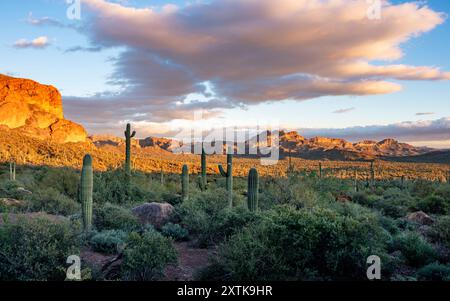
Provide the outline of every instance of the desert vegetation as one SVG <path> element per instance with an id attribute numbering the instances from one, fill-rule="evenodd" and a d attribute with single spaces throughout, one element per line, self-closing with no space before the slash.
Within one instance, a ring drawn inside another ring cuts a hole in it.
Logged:
<path id="1" fill-rule="evenodd" d="M 168 279 L 168 271 L 181 264 L 183 248 L 208 251 L 205 264 L 190 266 L 189 275 L 174 279 L 192 280 L 366 280 L 367 258 L 371 255 L 380 256 L 382 265 L 382 280 L 450 280 L 450 184 L 445 181 L 408 177 L 402 174 L 415 168 L 407 164 L 352 162 L 353 168 L 336 172 L 336 166 L 345 166 L 346 162 L 311 162 L 293 159 L 278 167 L 278 174 L 271 174 L 255 160 L 228 157 L 182 155 L 170 165 L 171 172 L 157 159 L 153 170 L 145 172 L 136 166 L 147 166 L 140 161 L 147 155 L 136 153 L 127 147 L 127 157 L 118 153 L 106 158 L 122 159 L 125 168 L 106 166 L 100 150 L 87 146 L 84 152 L 78 145 L 68 145 L 63 150 L 74 152 L 65 158 L 74 164 L 62 167 L 44 161 L 39 165 L 30 164 L 27 149 L 15 153 L 15 166 L 5 161 L 0 167 L 0 280 L 66 280 L 67 256 L 76 255 L 81 257 L 81 280 L 122 280 L 147 281 Z M 379 175 L 386 166 L 395 166 L 398 177 L 386 178 Z M 433 166 L 444 174 L 448 166 Z M 13 152 L 2 148 L 2 160 L 6 160 L 5 154 Z M 134 168 L 126 166 L 127 162 L 134 162 Z M 92 152 L 80 159 L 86 150 Z M 217 168 L 221 173 L 207 172 Z M 226 167 L 218 166 L 226 160 Z M 46 149 L 37 149 L 42 155 Z"/>

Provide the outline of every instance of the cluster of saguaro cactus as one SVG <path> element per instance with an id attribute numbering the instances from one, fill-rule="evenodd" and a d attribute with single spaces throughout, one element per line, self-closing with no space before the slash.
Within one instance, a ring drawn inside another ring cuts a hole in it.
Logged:
<path id="1" fill-rule="evenodd" d="M 259 181 L 257 169 L 253 168 L 249 170 L 248 179 L 248 184 L 247 201 L 248 209 L 253 212 L 258 210 L 258 203 L 259 185 Z"/>
<path id="2" fill-rule="evenodd" d="M 92 217 L 93 195 L 93 179 L 92 158 L 88 153 L 83 160 L 83 165 L 81 174 L 80 187 L 80 199 L 82 206 L 82 214 L 84 230 L 89 233 L 92 225 Z"/>
<path id="3" fill-rule="evenodd" d="M 131 138 L 133 138 L 136 134 L 136 132 L 135 131 L 131 132 L 131 125 L 129 124 L 127 124 L 126 129 L 125 133 L 124 131 L 126 143 L 126 151 L 125 166 L 125 170 L 127 174 L 131 174 Z"/>
<path id="4" fill-rule="evenodd" d="M 206 190 L 207 186 L 207 181 L 206 174 L 207 170 L 206 163 L 206 154 L 204 149 L 202 145 L 201 162 L 201 175 L 200 184 L 200 188 L 202 191 Z"/>
<path id="5" fill-rule="evenodd" d="M 182 199 L 183 201 L 188 199 L 189 195 L 189 170 L 187 165 L 183 165 L 182 170 L 181 181 L 182 179 Z"/>
<path id="6" fill-rule="evenodd" d="M 12 162 L 11 160 L 10 165 L 10 179 L 11 181 L 15 181 L 16 179 L 16 166 L 15 162 Z"/>
<path id="7" fill-rule="evenodd" d="M 226 187 L 228 194 L 228 200 L 230 209 L 233 205 L 233 176 L 232 171 L 233 173 L 232 162 L 233 156 L 232 152 L 232 148 L 230 147 L 227 152 L 227 171 L 224 170 L 221 164 L 218 165 L 219 170 L 221 175 L 226 178 Z"/>

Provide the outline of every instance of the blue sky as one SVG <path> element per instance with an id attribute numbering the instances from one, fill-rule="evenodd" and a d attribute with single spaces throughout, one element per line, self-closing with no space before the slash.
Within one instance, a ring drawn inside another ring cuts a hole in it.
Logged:
<path id="1" fill-rule="evenodd" d="M 9 0 L 0 2 L 0 9 L 3 13 L 0 23 L 2 29 L 0 37 L 0 73 L 33 79 L 39 82 L 53 85 L 59 89 L 65 99 L 79 98 L 94 99 L 97 92 L 119 92 L 124 88 L 109 83 L 117 68 L 115 59 L 130 48 L 125 43 L 121 46 L 117 43 L 98 52 L 66 52 L 73 47 L 86 47 L 97 46 L 105 41 L 92 36 L 89 28 L 80 27 L 95 24 L 96 13 L 82 8 L 82 20 L 69 21 L 66 17 L 67 5 L 64 0 Z M 226 120 L 237 125 L 243 124 L 250 119 L 277 119 L 285 126 L 294 129 L 315 128 L 333 129 L 360 126 L 383 126 L 409 121 L 448 119 L 450 115 L 450 80 L 410 80 L 392 79 L 388 81 L 402 85 L 402 91 L 378 95 L 348 95 L 325 96 L 299 101 L 287 100 L 248 102 L 246 108 L 217 108 L 221 115 L 217 120 Z M 437 67 L 444 71 L 450 71 L 450 20 L 446 19 L 444 23 L 429 31 L 402 44 L 403 57 L 388 63 Z M 117 1 L 128 7 L 161 7 L 167 4 L 183 5 L 187 1 L 141 0 Z M 66 112 L 66 117 L 81 123 L 87 127 L 90 132 L 116 132 L 115 128 L 90 126 L 87 116 L 69 108 Z M 442 147 L 450 147 L 450 137 L 444 135 L 436 138 L 419 137 L 407 140 L 416 144 L 430 144 Z M 49 45 L 43 49 L 14 47 L 14 43 L 21 39 L 30 41 L 42 36 L 48 37 Z M 164 130 L 177 117 L 166 120 L 150 116 L 135 121 L 156 129 L 158 124 L 162 124 Z M 433 11 L 450 13 L 450 1 L 432 0 L 426 2 Z M 63 26 L 42 25 L 38 26 L 30 24 L 29 20 L 40 19 L 45 17 L 59 21 Z M 141 133 L 156 134 L 165 134 L 163 130 L 153 132 L 149 128 Z M 395 4 L 412 1 L 390 1 Z M 415 115 L 418 113 L 434 113 L 429 115 Z M 339 114 L 340 109 L 348 112 Z M 181 121 L 175 124 L 186 124 Z"/>

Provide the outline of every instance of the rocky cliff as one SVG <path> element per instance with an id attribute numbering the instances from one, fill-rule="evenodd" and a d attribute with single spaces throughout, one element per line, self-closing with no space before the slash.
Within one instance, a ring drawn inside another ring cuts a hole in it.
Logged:
<path id="1" fill-rule="evenodd" d="M 61 94 L 57 89 L 51 86 L 41 84 L 31 80 L 11 77 L 0 74 L 0 124 L 10 129 L 14 129 L 41 139 L 49 139 L 54 142 L 60 143 L 73 142 L 85 142 L 87 135 L 85 129 L 80 125 L 65 119 L 64 118 Z"/>

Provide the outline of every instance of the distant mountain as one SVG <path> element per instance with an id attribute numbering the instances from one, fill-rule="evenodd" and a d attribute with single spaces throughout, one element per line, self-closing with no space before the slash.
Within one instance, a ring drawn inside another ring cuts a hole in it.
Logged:
<path id="1" fill-rule="evenodd" d="M 426 154 L 435 150 L 425 147 L 416 147 L 405 143 L 401 143 L 393 139 L 385 139 L 381 141 L 372 141 L 368 140 L 352 143 L 342 139 L 322 137 L 306 138 L 294 131 L 289 132 L 281 131 L 279 133 L 280 156 L 284 157 L 289 156 L 315 160 L 340 160 L 363 161 L 386 158 L 393 161 L 397 158 L 412 157 Z M 148 137 L 134 142 L 134 146 L 144 150 L 148 149 L 164 151 L 172 151 L 175 144 L 173 140 L 165 138 Z M 96 146 L 101 147 L 113 146 L 122 147 L 124 143 L 123 139 L 110 136 L 93 136 L 89 138 Z M 246 150 L 250 147 L 256 148 L 262 145 L 268 145 L 262 138 L 270 137 L 271 133 L 266 133 L 265 136 L 261 134 L 245 142 Z M 221 146 L 223 153 L 227 150 L 225 145 Z M 249 156 L 243 155 L 243 157 L 251 157 Z"/>
<path id="2" fill-rule="evenodd" d="M 423 154 L 414 156 L 398 157 L 386 157 L 382 160 L 401 162 L 424 163 L 443 163 L 450 164 L 450 150 L 443 150 L 441 151 L 433 151 Z"/>

